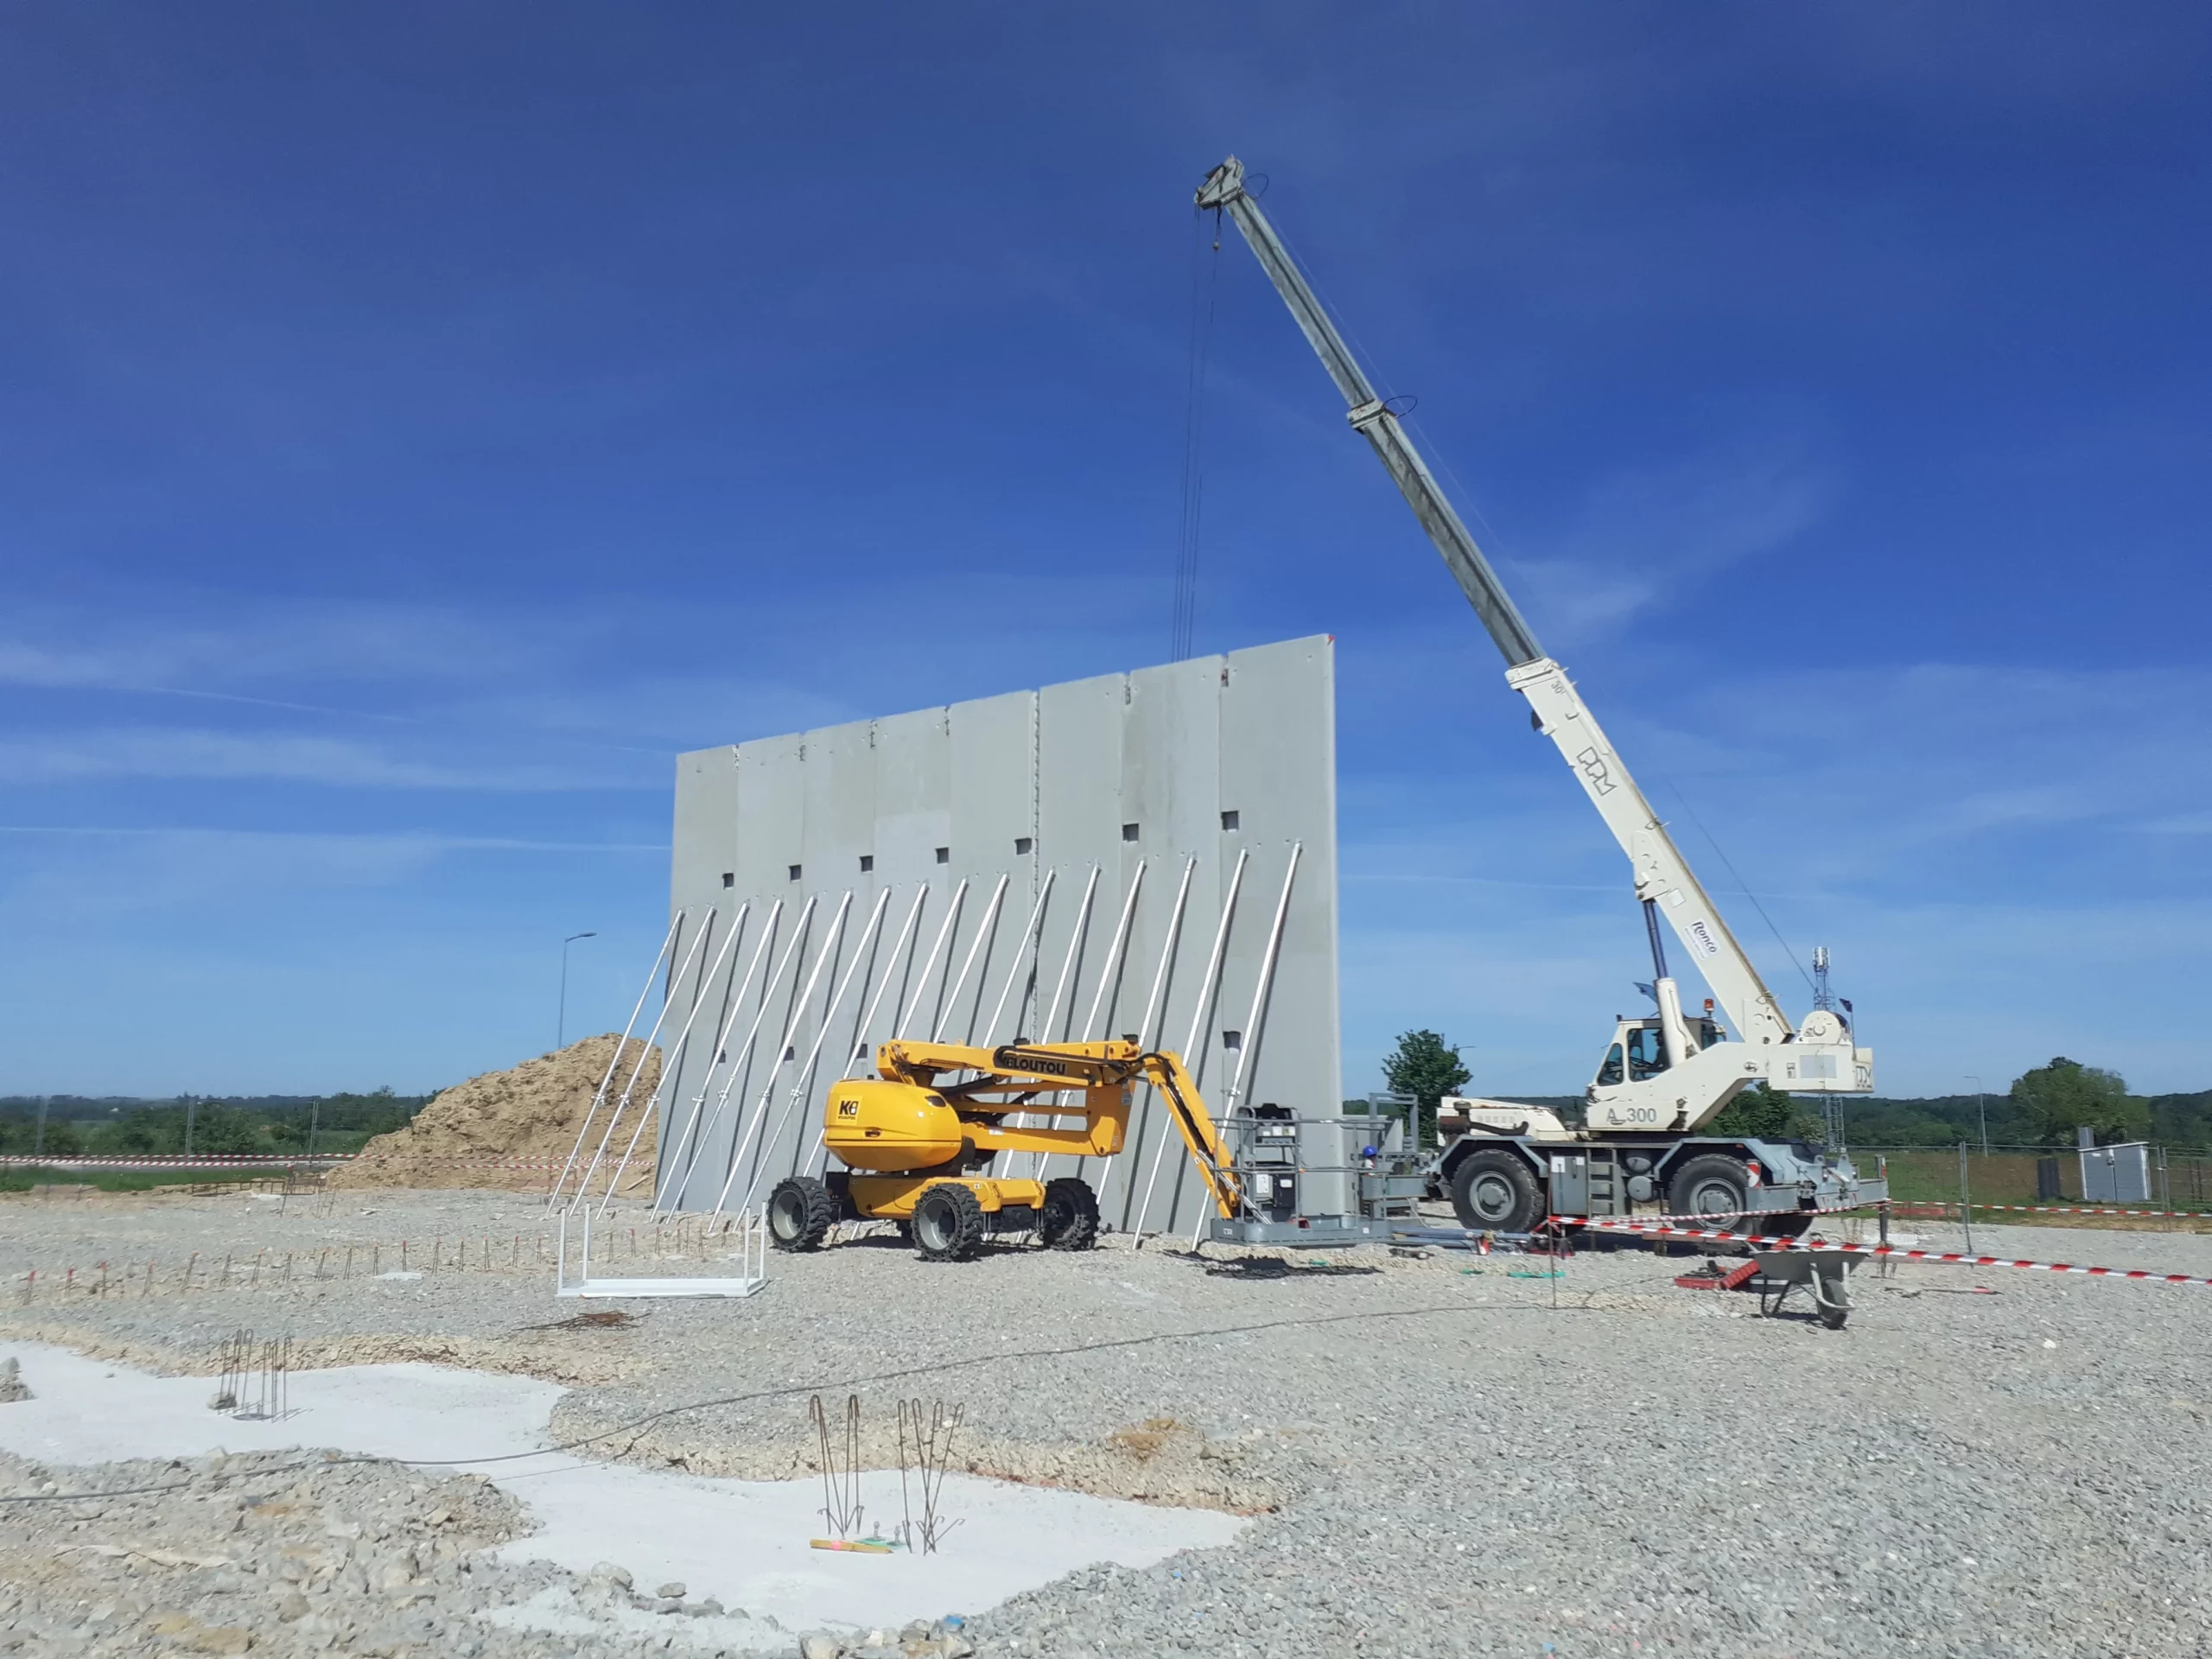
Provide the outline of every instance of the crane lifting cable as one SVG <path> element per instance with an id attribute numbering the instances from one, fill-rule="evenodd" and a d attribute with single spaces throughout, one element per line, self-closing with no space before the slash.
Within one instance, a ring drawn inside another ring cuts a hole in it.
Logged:
<path id="1" fill-rule="evenodd" d="M 1191 314 L 1186 366 L 1185 425 L 1171 632 L 1170 661 L 1183 661 L 1192 654 L 1203 505 L 1203 448 L 1205 399 L 1220 261 L 1220 212 L 1215 210 L 1211 238 L 1207 237 L 1206 209 L 1194 208 Z"/>

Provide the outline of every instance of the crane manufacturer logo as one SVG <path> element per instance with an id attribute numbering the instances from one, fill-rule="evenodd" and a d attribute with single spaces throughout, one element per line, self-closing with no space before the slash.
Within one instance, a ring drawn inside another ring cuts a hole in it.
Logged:
<path id="1" fill-rule="evenodd" d="M 1716 957 L 1720 954 L 1720 948 L 1707 923 L 1702 918 L 1694 918 L 1688 925 L 1688 931 L 1702 953 L 1708 957 Z"/>
<path id="2" fill-rule="evenodd" d="M 842 1118 L 857 1117 L 860 1114 L 861 1103 L 858 1097 L 846 1097 L 836 1102 L 837 1116 Z"/>
<path id="3" fill-rule="evenodd" d="M 1600 796 L 1612 791 L 1618 785 L 1611 777 L 1608 758 L 1592 745 L 1573 757 L 1573 763 L 1583 772 L 1592 792 Z"/>

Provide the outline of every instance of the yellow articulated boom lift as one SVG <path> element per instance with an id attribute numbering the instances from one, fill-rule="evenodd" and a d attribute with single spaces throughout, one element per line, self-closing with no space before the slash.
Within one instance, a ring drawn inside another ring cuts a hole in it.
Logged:
<path id="1" fill-rule="evenodd" d="M 1096 1196 L 1088 1183 L 1071 1175 L 1045 1181 L 994 1175 L 989 1168 L 999 1154 L 1024 1152 L 1105 1158 L 1122 1151 L 1136 1084 L 1147 1081 L 1158 1090 L 1220 1217 L 1236 1218 L 1244 1208 L 1245 1187 L 1180 1057 L 1122 1040 L 1079 1044 L 1014 1044 L 991 1048 L 900 1040 L 880 1046 L 876 1078 L 842 1080 L 830 1087 L 824 1107 L 823 1142 L 844 1169 L 782 1180 L 769 1197 L 767 1220 L 772 1241 L 783 1250 L 814 1250 L 840 1219 L 890 1219 L 903 1224 L 924 1260 L 966 1259 L 995 1234 L 1032 1232 L 1049 1249 L 1090 1249 L 1100 1228 Z M 1035 1127 L 1011 1121 L 1022 1115 L 1041 1122 Z M 1052 1127 L 1068 1119 L 1081 1119 L 1081 1127 Z"/>

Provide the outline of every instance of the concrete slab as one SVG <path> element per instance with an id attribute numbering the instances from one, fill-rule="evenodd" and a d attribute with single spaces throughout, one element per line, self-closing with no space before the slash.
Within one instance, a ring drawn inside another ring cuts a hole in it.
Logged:
<path id="1" fill-rule="evenodd" d="M 215 1382 L 207 1376 L 160 1377 L 45 1344 L 8 1341 L 0 1354 L 19 1359 L 33 1399 L 0 1408 L 0 1448 L 54 1465 L 296 1447 L 337 1450 L 481 1472 L 530 1505 L 538 1529 L 501 1548 L 511 1560 L 544 1560 L 580 1573 L 613 1560 L 645 1587 L 669 1580 L 789 1629 L 897 1626 L 910 1619 L 977 1612 L 1093 1562 L 1146 1567 L 1180 1550 L 1229 1544 L 1246 1522 L 1214 1510 L 1171 1509 L 961 1476 L 948 1478 L 941 1512 L 957 1523 L 937 1555 L 871 1555 L 814 1551 L 808 1541 L 823 1531 L 820 1482 L 742 1482 L 593 1463 L 548 1448 L 550 1415 L 563 1389 L 529 1378 L 416 1363 L 299 1371 L 289 1381 L 291 1411 L 283 1421 L 242 1421 L 208 1409 Z M 895 1527 L 901 1516 L 898 1473 L 864 1472 L 861 1492 L 868 1529 Z M 574 1606 L 543 1610 L 552 1630 L 579 1616 Z M 509 1611 L 529 1629 L 533 1609 Z"/>

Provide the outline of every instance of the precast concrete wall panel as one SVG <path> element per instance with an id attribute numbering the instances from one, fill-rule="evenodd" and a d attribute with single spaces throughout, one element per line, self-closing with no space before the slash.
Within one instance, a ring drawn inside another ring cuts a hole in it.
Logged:
<path id="1" fill-rule="evenodd" d="M 1017 1038 L 1085 1041 L 1135 1032 L 1150 1045 L 1183 1050 L 1215 1110 L 1271 1100 L 1312 1116 L 1339 1108 L 1332 642 L 1317 637 L 680 757 L 671 895 L 689 940 L 713 911 L 715 933 L 672 995 L 669 1033 L 704 998 L 663 1087 L 659 1194 L 669 1208 L 734 1211 L 759 1202 L 782 1175 L 820 1169 L 819 1102 L 833 1077 L 872 1070 L 874 1046 L 893 1036 L 993 1044 Z M 1098 1188 L 1108 1226 L 1191 1231 L 1205 1207 L 1179 1141 L 1148 1090 L 1141 1093 L 1127 1148 L 1111 1160 L 1042 1160 L 1046 1176 L 1079 1173 Z M 721 933 L 747 905 L 741 938 L 720 957 Z M 1032 1174 L 1040 1160 L 1003 1159 L 1001 1173 Z M 1341 1196 L 1308 1182 L 1316 1205 L 1340 1206 Z"/>

